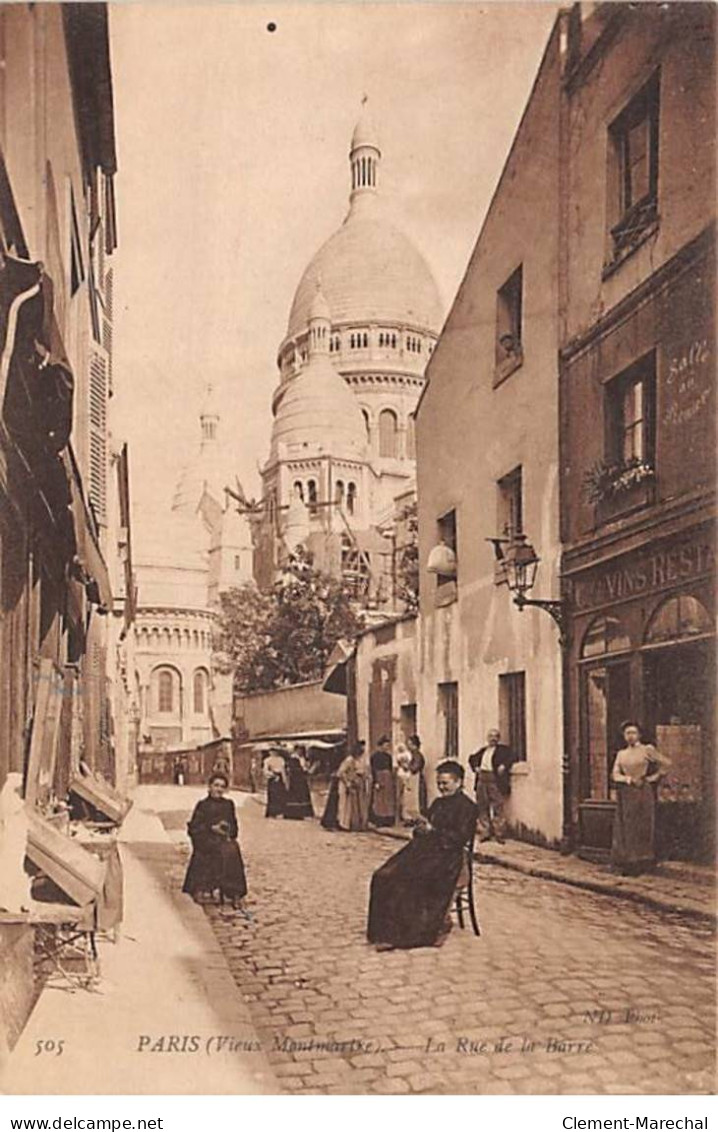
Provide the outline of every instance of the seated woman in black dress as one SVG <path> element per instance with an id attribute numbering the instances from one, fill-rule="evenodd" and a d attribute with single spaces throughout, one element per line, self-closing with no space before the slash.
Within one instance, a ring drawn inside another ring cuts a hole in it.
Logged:
<path id="1" fill-rule="evenodd" d="M 234 803 L 223 795 L 230 785 L 224 774 L 213 774 L 208 783 L 208 796 L 197 804 L 187 827 L 193 849 L 182 890 L 200 903 L 210 898 L 218 889 L 221 903 L 228 898 L 236 909 L 242 910 L 247 887 L 242 856 L 237 840 L 238 826 Z"/>
<path id="2" fill-rule="evenodd" d="M 437 945 L 450 928 L 449 910 L 462 866 L 464 848 L 473 836 L 477 818 L 477 807 L 462 791 L 464 768 L 456 761 L 444 761 L 437 768 L 437 788 L 440 796 L 433 802 L 426 817 L 417 820 L 412 841 L 393 856 L 372 875 L 367 937 L 380 949 L 409 948 Z"/>

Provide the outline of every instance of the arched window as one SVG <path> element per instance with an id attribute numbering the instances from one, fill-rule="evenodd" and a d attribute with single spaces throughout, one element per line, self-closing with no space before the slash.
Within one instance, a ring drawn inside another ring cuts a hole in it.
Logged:
<path id="1" fill-rule="evenodd" d="M 158 711 L 162 713 L 171 713 L 175 710 L 174 701 L 174 677 L 172 672 L 168 670 L 162 670 L 158 672 L 157 681 L 157 699 Z"/>
<path id="2" fill-rule="evenodd" d="M 671 641 L 681 641 L 712 634 L 713 626 L 707 611 L 698 599 L 690 595 L 680 595 L 665 600 L 654 613 L 648 626 L 645 637 L 645 644 L 661 644 Z"/>
<path id="3" fill-rule="evenodd" d="M 378 340 L 379 347 L 383 347 L 384 343 L 384 334 L 380 332 Z"/>
<path id="4" fill-rule="evenodd" d="M 370 418 L 368 411 L 365 409 L 360 410 L 364 419 L 366 431 L 367 438 L 368 442 L 371 438 Z"/>
<path id="5" fill-rule="evenodd" d="M 304 500 L 304 489 L 303 485 L 301 481 L 298 480 L 293 483 L 293 489 L 295 497 L 302 501 Z"/>
<path id="6" fill-rule="evenodd" d="M 311 514 L 316 514 L 317 506 L 317 483 L 312 479 L 307 482 L 307 500 L 309 508 Z"/>
<path id="7" fill-rule="evenodd" d="M 397 418 L 395 413 L 390 409 L 383 409 L 379 416 L 379 453 L 380 457 L 390 458 L 398 456 L 398 447 Z"/>
<path id="8" fill-rule="evenodd" d="M 338 505 L 342 505 L 344 500 L 345 488 L 344 482 L 341 480 L 337 480 L 335 486 L 335 501 Z"/>
<path id="9" fill-rule="evenodd" d="M 364 332 L 363 337 L 363 346 L 364 348 L 368 348 L 368 333 Z"/>
<path id="10" fill-rule="evenodd" d="M 353 515 L 356 509 L 357 493 L 356 484 L 350 481 L 347 486 L 347 510 L 348 514 Z"/>
<path id="11" fill-rule="evenodd" d="M 397 339 L 396 334 L 392 334 L 391 339 L 391 347 L 395 349 L 397 344 Z"/>
<path id="12" fill-rule="evenodd" d="M 408 459 L 416 459 L 415 428 L 415 421 L 414 414 L 409 414 L 407 418 L 406 437 L 406 455 Z"/>
<path id="13" fill-rule="evenodd" d="M 207 679 L 206 673 L 200 669 L 195 671 L 193 681 L 193 709 L 196 714 L 204 714 L 206 710 L 206 701 Z"/>
<path id="14" fill-rule="evenodd" d="M 599 616 L 592 621 L 587 630 L 583 642 L 581 655 L 584 660 L 614 652 L 624 651 L 631 648 L 630 638 L 619 618 L 612 616 Z"/>

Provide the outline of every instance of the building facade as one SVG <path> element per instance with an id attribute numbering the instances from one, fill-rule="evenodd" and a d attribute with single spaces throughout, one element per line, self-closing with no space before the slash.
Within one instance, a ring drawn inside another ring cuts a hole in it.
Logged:
<path id="1" fill-rule="evenodd" d="M 557 845 L 562 837 L 562 692 L 561 657 L 556 626 L 542 611 L 515 609 L 498 558 L 505 541 L 525 531 L 540 551 L 542 595 L 559 597 L 558 394 L 559 136 L 563 17 L 559 18 L 550 38 L 526 109 L 464 277 L 427 370 L 427 383 L 417 415 L 420 612 L 417 657 L 418 730 L 430 766 L 448 756 L 465 762 L 495 726 L 516 754 L 508 816 L 515 832 L 541 843 Z"/>
<path id="2" fill-rule="evenodd" d="M 600 5 L 560 13 L 471 261 L 429 366 L 417 422 L 421 608 L 418 657 L 418 723 L 429 757 L 466 756 L 495 725 L 519 756 L 508 817 L 518 835 L 600 856 L 610 849 L 614 802 L 609 773 L 621 740 L 620 722 L 634 716 L 675 765 L 660 790 L 657 851 L 664 856 L 710 859 L 714 846 L 714 325 L 714 10 L 706 5 Z M 520 610 L 510 589 L 509 549 L 522 543 L 529 539 L 540 561 L 535 596 Z M 455 420 L 463 420 L 472 445 L 461 450 L 454 442 Z M 530 602 L 552 603 L 562 635 L 546 612 Z"/>
<path id="3" fill-rule="evenodd" d="M 310 549 L 318 567 L 352 582 L 358 598 L 368 607 L 387 609 L 394 603 L 392 520 L 395 497 L 412 482 L 415 466 L 414 414 L 424 383 L 424 368 L 433 350 L 441 320 L 441 303 L 431 271 L 415 246 L 395 224 L 380 193 L 381 154 L 376 130 L 365 108 L 353 134 L 349 153 L 351 178 L 350 208 L 343 224 L 313 256 L 298 285 L 278 355 L 280 380 L 272 401 L 274 424 L 269 458 L 263 470 L 263 512 L 256 528 L 256 576 L 260 585 L 270 584 L 284 557 L 300 542 Z"/>
<path id="4" fill-rule="evenodd" d="M 659 792 L 657 835 L 660 855 L 710 860 L 714 852 L 715 744 L 714 528 L 715 520 L 715 11 L 710 4 L 603 6 L 588 21 L 573 21 L 565 94 L 566 163 L 565 304 L 561 351 L 562 519 L 565 596 L 571 619 L 567 719 L 571 766 L 571 822 L 583 852 L 605 853 L 610 845 L 614 800 L 609 769 L 622 741 L 620 722 L 633 717 L 674 764 Z"/>
<path id="5" fill-rule="evenodd" d="M 0 7 L 0 654 L 0 854 L 4 881 L 9 865 L 3 855 L 18 791 L 38 820 L 59 813 L 81 763 L 115 783 L 132 775 L 132 737 L 125 729 L 124 711 L 133 689 L 127 648 L 133 613 L 128 477 L 111 475 L 113 252 L 117 244 L 114 193 L 116 162 L 107 10 L 105 4 L 15 5 Z M 6 906 L 0 933 L 0 1052 L 15 1040 L 32 1000 L 32 930 L 20 908 Z M 126 467 L 127 453 L 118 448 L 117 468 Z"/>

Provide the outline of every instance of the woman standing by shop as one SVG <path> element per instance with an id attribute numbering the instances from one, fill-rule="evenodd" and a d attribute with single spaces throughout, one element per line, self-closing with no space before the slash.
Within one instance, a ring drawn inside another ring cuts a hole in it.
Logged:
<path id="1" fill-rule="evenodd" d="M 625 875 L 637 875 L 653 867 L 655 863 L 655 822 L 656 800 L 654 786 L 667 772 L 671 764 L 654 746 L 642 743 L 639 724 L 627 720 L 621 729 L 626 746 L 619 751 L 614 762 L 611 777 L 617 788 L 617 802 L 614 822 L 611 861 L 614 867 Z"/>
<path id="2" fill-rule="evenodd" d="M 263 770 L 266 781 L 267 801 L 265 817 L 272 818 L 284 816 L 287 797 L 287 771 L 286 760 L 283 750 L 278 747 L 272 747 L 263 761 Z"/>
<path id="3" fill-rule="evenodd" d="M 369 782 L 364 757 L 365 744 L 361 741 L 342 762 L 337 771 L 338 794 L 337 817 L 337 826 L 344 831 L 359 831 L 366 830 L 368 822 L 369 798 Z"/>
<path id="4" fill-rule="evenodd" d="M 285 819 L 294 820 L 302 820 L 306 817 L 314 817 L 308 780 L 308 765 L 303 747 L 295 746 L 287 759 L 287 790 L 284 813 Z"/>
<path id="5" fill-rule="evenodd" d="M 379 827 L 390 826 L 394 825 L 396 817 L 396 795 L 394 775 L 390 745 L 390 739 L 386 736 L 382 736 L 378 742 L 376 751 L 371 755 L 372 791 L 372 798 L 369 819 L 372 824 Z"/>

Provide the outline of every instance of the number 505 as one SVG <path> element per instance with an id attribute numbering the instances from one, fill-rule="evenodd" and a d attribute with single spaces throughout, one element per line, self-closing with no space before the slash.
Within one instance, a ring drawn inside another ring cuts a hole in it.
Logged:
<path id="1" fill-rule="evenodd" d="M 50 1039 L 48 1040 L 37 1040 L 36 1045 L 35 1057 L 41 1054 L 53 1054 L 58 1057 L 63 1053 L 64 1039 L 55 1040 Z"/>

